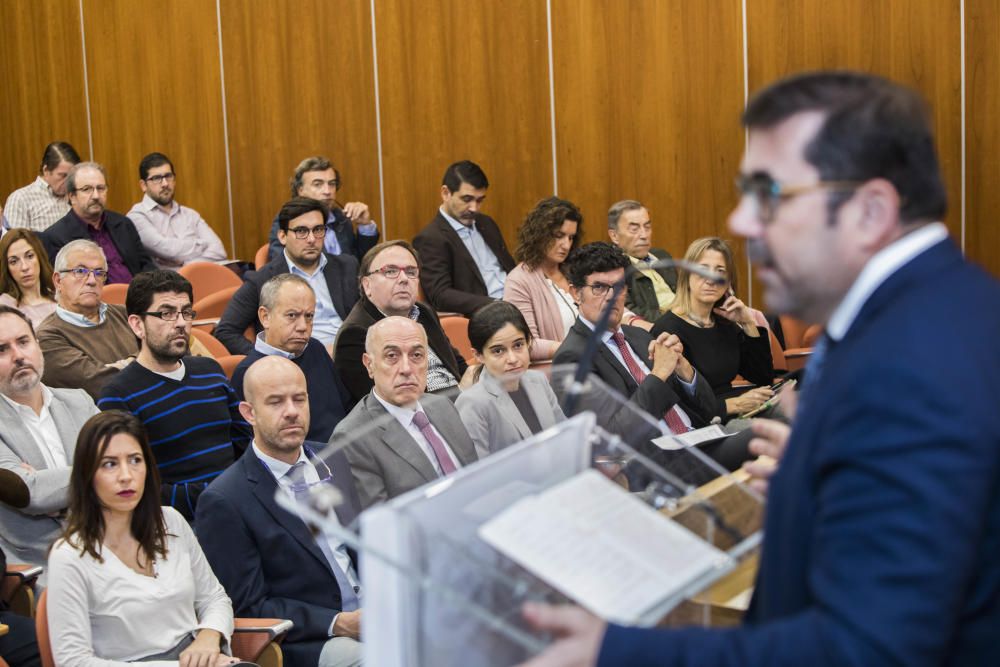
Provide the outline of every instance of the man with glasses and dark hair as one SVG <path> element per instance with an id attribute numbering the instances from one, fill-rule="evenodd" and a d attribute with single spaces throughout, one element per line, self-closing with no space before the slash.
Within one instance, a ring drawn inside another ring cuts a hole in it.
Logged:
<path id="1" fill-rule="evenodd" d="M 679 434 L 707 424 L 715 412 L 715 398 L 712 389 L 683 356 L 683 347 L 676 335 L 662 334 L 655 339 L 642 328 L 621 324 L 627 292 L 623 289 L 612 308 L 608 326 L 593 362 L 593 373 L 652 417 L 664 419 L 671 432 Z M 553 364 L 575 364 L 580 360 L 602 311 L 612 297 L 614 286 L 624 282 L 630 261 L 620 248 L 608 242 L 593 242 L 576 249 L 567 259 L 572 294 L 579 307 L 579 316 L 555 354 Z M 626 433 L 632 431 L 627 424 L 618 424 L 616 419 L 630 419 L 626 411 L 616 411 L 608 425 L 613 432 Z"/>
<path id="2" fill-rule="evenodd" d="M 349 254 L 359 259 L 378 242 L 379 234 L 377 226 L 370 218 L 368 205 L 362 202 L 349 202 L 341 206 L 335 197 L 342 186 L 341 174 L 326 157 L 312 156 L 301 161 L 290 180 L 291 196 L 312 198 L 322 202 L 330 210 L 327 220 L 330 231 L 323 240 L 324 250 L 330 255 Z M 283 249 L 277 235 L 280 229 L 279 216 L 275 216 L 269 237 L 269 262 L 280 255 Z"/>
<path id="3" fill-rule="evenodd" d="M 457 386 L 467 369 L 467 364 L 459 352 L 451 345 L 436 313 L 429 305 L 417 302 L 417 290 L 420 271 L 420 264 L 416 252 L 408 242 L 401 240 L 383 242 L 370 250 L 362 259 L 359 271 L 359 281 L 362 294 L 341 328 L 335 344 L 334 361 L 344 383 L 357 402 L 372 390 L 373 382 L 362 360 L 365 350 L 365 339 L 368 327 L 387 316 L 409 317 L 423 325 L 428 339 L 427 392 L 450 391 L 452 395 L 457 395 Z"/>
<path id="4" fill-rule="evenodd" d="M 128 283 L 135 274 L 156 268 L 144 246 L 132 221 L 118 213 L 106 209 L 108 188 L 104 167 L 94 162 L 81 162 L 70 169 L 66 179 L 66 188 L 71 210 L 63 217 L 39 235 L 51 259 L 69 242 L 78 239 L 91 240 L 100 246 L 106 259 L 108 272 L 107 283 Z"/>
<path id="5" fill-rule="evenodd" d="M 458 312 L 468 317 L 481 306 L 503 297 L 506 275 L 517 265 L 508 250 L 500 230 L 492 218 L 481 213 L 480 209 L 486 197 L 489 182 L 483 170 L 473 162 L 466 160 L 449 165 L 443 177 L 440 192 L 442 203 L 435 218 L 416 235 L 412 243 L 422 257 L 421 284 L 430 304 L 441 312 Z"/>
<path id="6" fill-rule="evenodd" d="M 96 400 L 104 385 L 135 358 L 139 348 L 123 307 L 102 302 L 103 288 L 108 279 L 108 265 L 101 247 L 91 240 L 74 240 L 64 245 L 55 257 L 53 281 L 56 288 L 57 308 L 38 328 L 38 339 L 46 360 L 44 382 L 51 387 L 83 388 Z"/>
<path id="7" fill-rule="evenodd" d="M 312 417 L 307 439 L 326 442 L 354 402 L 341 382 L 333 361 L 324 345 L 312 336 L 316 307 L 315 293 L 309 283 L 303 277 L 290 273 L 275 276 L 266 282 L 260 292 L 260 306 L 257 314 L 265 329 L 257 337 L 252 351 L 239 363 L 232 375 L 231 384 L 240 400 L 244 398 L 244 375 L 253 364 L 266 356 L 279 356 L 289 359 L 301 369 L 306 378 Z"/>
<path id="8" fill-rule="evenodd" d="M 258 334 L 263 328 L 258 318 L 261 288 L 271 277 L 289 272 L 304 278 L 312 288 L 316 297 L 316 309 L 312 334 L 331 352 L 338 330 L 359 297 L 357 274 L 358 260 L 350 254 L 331 255 L 324 251 L 324 240 L 329 230 L 327 223 L 328 210 L 325 204 L 315 199 L 298 197 L 284 204 L 279 214 L 279 240 L 284 248 L 283 253 L 258 270 L 245 275 L 245 282 L 232 298 L 215 330 L 215 335 L 232 354 L 249 354 L 254 345 L 244 337 L 244 331 L 252 325 Z"/>
<path id="9" fill-rule="evenodd" d="M 357 570 L 357 553 L 331 535 L 313 532 L 300 517 L 283 509 L 276 500 L 279 489 L 296 499 L 309 492 L 311 486 L 330 483 L 343 495 L 334 512 L 341 525 L 349 526 L 361 511 L 348 462 L 343 451 L 322 454 L 327 444 L 306 439 L 310 426 L 309 390 L 303 372 L 289 360 L 273 354 L 257 361 L 245 376 L 245 401 L 239 404 L 242 413 L 253 428 L 253 441 L 243 456 L 211 484 L 199 501 L 195 525 L 197 537 L 211 566 L 232 601 L 236 616 L 290 619 L 294 624 L 281 646 L 287 667 L 352 667 L 361 664 L 360 633 L 363 593 Z"/>
<path id="10" fill-rule="evenodd" d="M 68 213 L 70 206 L 66 196 L 66 178 L 72 166 L 80 162 L 80 158 L 75 149 L 68 143 L 60 141 L 47 144 L 39 170 L 39 174 L 32 183 L 17 190 L 10 194 L 3 209 L 3 225 L 6 229 L 23 228 L 38 232 L 44 231 Z"/>
<path id="11" fill-rule="evenodd" d="M 186 278 L 172 271 L 155 270 L 138 274 L 129 286 L 126 301 L 128 323 L 141 346 L 136 360 L 105 385 L 97 405 L 102 410 L 121 410 L 133 414 L 143 422 L 154 450 L 161 479 L 161 504 L 172 506 L 188 519 L 193 520 L 197 498 L 211 480 L 219 474 L 246 449 L 250 439 L 250 428 L 239 412 L 237 399 L 218 363 L 210 357 L 189 356 L 188 343 L 196 314 L 192 307 L 192 286 Z"/>
<path id="12" fill-rule="evenodd" d="M 177 174 L 169 158 L 162 153 L 154 152 L 143 157 L 139 165 L 139 183 L 144 198 L 130 209 L 127 216 L 134 224 L 144 245 L 160 268 L 175 269 L 192 262 L 225 260 L 227 256 L 222 241 L 196 210 L 180 205 L 175 199 Z"/>

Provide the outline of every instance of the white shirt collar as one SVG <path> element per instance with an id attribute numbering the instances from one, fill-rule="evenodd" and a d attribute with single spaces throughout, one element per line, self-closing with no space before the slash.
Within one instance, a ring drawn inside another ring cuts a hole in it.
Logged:
<path id="1" fill-rule="evenodd" d="M 298 358 L 301 354 L 294 354 L 273 346 L 265 342 L 265 332 L 262 331 L 257 335 L 254 347 L 256 351 L 269 356 L 276 355 L 291 360 Z M 305 349 L 302 350 L 304 354 Z"/>
<path id="2" fill-rule="evenodd" d="M 166 209 L 150 197 L 147 192 L 143 197 L 140 207 L 147 211 L 159 210 L 170 217 L 177 212 L 179 212 L 180 206 L 175 200 L 171 201 L 171 206 L 169 210 Z"/>
<path id="3" fill-rule="evenodd" d="M 40 383 L 43 400 L 42 408 L 37 417 L 44 416 L 49 410 L 53 399 L 53 395 L 50 389 L 45 385 Z M 11 407 L 17 411 L 28 413 L 32 416 L 35 416 L 34 410 L 30 407 L 15 401 L 6 395 L 1 393 L 0 395 Z"/>
<path id="4" fill-rule="evenodd" d="M 307 273 L 294 264 L 286 249 L 283 252 L 290 273 L 306 278 L 308 280 L 321 273 L 327 264 L 326 252 L 321 250 L 319 263 L 316 269 L 311 274 Z"/>
<path id="5" fill-rule="evenodd" d="M 607 343 L 610 340 L 614 333 L 620 332 L 620 325 L 619 328 L 613 331 L 609 329 L 604 332 L 601 339 L 603 343 Z M 596 330 L 595 329 L 595 325 L 581 315 L 577 318 L 592 331 Z"/>
<path id="6" fill-rule="evenodd" d="M 457 220 L 448 214 L 443 207 L 439 207 L 439 211 L 441 214 L 449 223 L 456 232 L 468 232 L 476 229 L 475 222 L 474 220 L 471 226 L 467 226 Z"/>
<path id="7" fill-rule="evenodd" d="M 374 387 L 371 393 L 383 406 L 388 412 L 402 424 L 406 425 L 410 425 L 416 412 L 419 411 L 424 412 L 418 401 L 411 406 L 404 406 L 406 407 L 397 406 L 388 402 L 379 395 Z"/>
<path id="8" fill-rule="evenodd" d="M 905 235 L 877 253 L 869 260 L 830 318 L 825 330 L 832 340 L 839 341 L 845 336 L 862 308 L 872 294 L 894 273 L 921 253 L 947 238 L 949 233 L 944 223 L 936 222 L 921 227 Z"/>
<path id="9" fill-rule="evenodd" d="M 108 304 L 101 302 L 99 309 L 99 319 L 97 323 L 90 320 L 83 315 L 65 309 L 60 306 L 56 305 L 56 313 L 59 318 L 68 323 L 79 327 L 88 328 L 92 328 L 100 325 L 105 321 L 108 308 Z"/>
<path id="10" fill-rule="evenodd" d="M 276 479 L 280 479 L 284 477 L 293 466 L 263 453 L 256 443 L 255 439 L 250 443 L 254 453 L 268 469 Z M 308 461 L 303 448 L 299 448 L 299 456 L 295 463 L 303 461 Z"/>

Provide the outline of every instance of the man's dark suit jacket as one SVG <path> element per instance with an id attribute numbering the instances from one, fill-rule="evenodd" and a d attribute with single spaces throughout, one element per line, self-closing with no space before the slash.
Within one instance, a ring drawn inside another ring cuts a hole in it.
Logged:
<path id="1" fill-rule="evenodd" d="M 231 354 L 249 354 L 254 345 L 243 336 L 248 326 L 253 325 L 256 332 L 260 332 L 263 328 L 257 317 L 260 290 L 269 279 L 277 275 L 290 272 L 284 253 L 257 271 L 248 272 L 244 277 L 244 283 L 237 291 L 227 306 L 215 330 L 213 335 L 224 344 Z M 324 274 L 334 307 L 341 319 L 345 319 L 359 298 L 358 274 L 358 260 L 351 255 L 327 255 L 327 263 L 324 269 Z"/>
<path id="2" fill-rule="evenodd" d="M 653 322 L 657 320 L 661 314 L 652 279 L 640 272 L 629 270 L 626 275 L 626 307 L 633 312 L 638 314 L 648 321 Z M 664 280 L 672 290 L 676 290 L 677 276 L 677 271 L 675 267 L 654 269 Z M 659 260 L 666 259 L 672 259 L 671 255 L 663 249 L 654 248 L 649 251 L 649 255 Z"/>
<path id="3" fill-rule="evenodd" d="M 743 628 L 723 631 L 645 631 L 609 626 L 598 665 L 716 665 L 722 667 L 752 665 L 868 666 L 873 665 L 996 665 L 1000 607 L 1000 415 L 995 385 L 1000 373 L 1000 286 L 964 259 L 950 239 L 937 243 L 900 268 L 873 292 L 842 339 L 830 347 L 813 386 L 807 373 L 787 450 L 769 489 L 762 555 L 754 596 Z"/>
<path id="4" fill-rule="evenodd" d="M 113 211 L 105 210 L 103 224 L 107 230 L 125 265 L 133 276 L 140 272 L 153 270 L 157 268 L 151 257 L 143 245 L 135 226 L 129 218 Z M 54 264 L 57 253 L 65 245 L 74 240 L 91 240 L 85 223 L 78 218 L 72 210 L 61 219 L 39 234 L 50 261 Z"/>
<path id="5" fill-rule="evenodd" d="M 328 222 L 332 226 L 342 253 L 353 255 L 360 261 L 364 254 L 378 243 L 379 238 L 378 234 L 367 236 L 355 231 L 353 224 L 340 209 L 333 209 Z M 277 213 L 273 221 L 269 237 L 269 243 L 268 262 L 282 255 L 284 247 L 278 239 L 277 235 L 280 227 Z"/>
<path id="6" fill-rule="evenodd" d="M 486 285 L 476 263 L 459 236 L 439 211 L 435 218 L 415 236 L 413 244 L 420 256 L 421 265 L 420 282 L 428 301 L 438 312 L 457 312 L 469 317 L 477 309 L 493 300 L 488 295 Z M 498 226 L 489 216 L 477 214 L 475 218 L 476 227 L 504 271 L 510 272 L 516 264 L 508 250 Z"/>
<path id="7" fill-rule="evenodd" d="M 594 359 L 592 372 L 611 388 L 617 391 L 655 419 L 660 419 L 671 406 L 679 404 L 691 419 L 693 427 L 703 426 L 711 420 L 715 404 L 715 398 L 711 388 L 701 375 L 697 373 L 694 396 L 690 396 L 677 377 L 672 374 L 666 383 L 650 373 L 641 384 L 637 383 L 627 368 L 620 363 L 605 345 L 600 344 Z M 592 330 L 577 319 L 553 358 L 553 365 L 577 363 L 582 356 Z M 649 333 L 637 327 L 622 325 L 621 330 L 631 348 L 650 370 L 653 365 L 648 354 L 649 343 L 653 340 Z M 635 428 L 635 419 L 624 410 L 613 410 L 612 414 L 602 415 L 598 408 L 598 418 L 612 433 L 627 434 Z"/>
<path id="8" fill-rule="evenodd" d="M 334 617 L 341 609 L 340 593 L 336 578 L 310 530 L 302 520 L 279 507 L 275 499 L 279 484 L 251 447 L 242 457 L 210 484 L 200 497 L 196 512 L 195 532 L 210 564 L 231 599 L 236 616 L 289 619 L 295 624 L 282 645 L 288 667 L 315 667 Z M 344 503 L 335 509 L 341 524 L 348 527 L 361 510 L 347 461 L 342 452 L 323 457 L 331 469 L 333 483 L 344 495 Z M 306 442 L 306 447 L 321 453 L 326 444 Z"/>
<path id="9" fill-rule="evenodd" d="M 373 383 L 362 361 L 367 331 L 370 326 L 385 317 L 363 293 L 339 331 L 334 348 L 334 363 L 344 384 L 357 402 L 372 390 Z M 444 365 L 455 377 L 458 382 L 467 369 L 467 365 L 461 354 L 454 349 L 446 335 L 435 312 L 427 304 L 417 303 L 420 313 L 418 321 L 424 328 L 427 334 L 428 344 Z"/>

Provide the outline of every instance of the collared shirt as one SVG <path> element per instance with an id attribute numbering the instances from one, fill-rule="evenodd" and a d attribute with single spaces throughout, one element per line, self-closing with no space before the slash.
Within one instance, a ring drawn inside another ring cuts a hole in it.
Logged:
<path id="1" fill-rule="evenodd" d="M 107 284 L 126 284 L 131 282 L 132 274 L 125 264 L 105 224 L 105 216 L 102 212 L 100 227 L 95 227 L 79 217 L 72 209 L 69 214 L 75 220 L 85 229 L 91 240 L 98 244 L 104 253 L 107 263 Z"/>
<path id="2" fill-rule="evenodd" d="M 69 324 L 84 328 L 91 328 L 97 326 L 105 321 L 108 305 L 102 302 L 99 307 L 99 317 L 96 323 L 81 314 L 67 310 L 57 305 L 55 311 L 58 317 Z"/>
<path id="3" fill-rule="evenodd" d="M 614 331 L 606 330 L 602 336 L 602 342 L 620 364 L 627 369 L 628 367 L 617 345 L 612 339 Z M 690 397 L 695 394 L 697 370 L 692 367 L 694 373 L 690 382 L 685 381 L 678 375 L 674 374 Z M 650 371 L 648 367 L 629 345 L 625 345 L 634 362 L 648 375 Z M 691 429 L 692 425 L 691 419 L 681 405 L 677 404 L 675 406 L 685 426 Z M 593 331 L 595 328 L 593 324 L 581 315 L 578 319 Z"/>
<path id="4" fill-rule="evenodd" d="M 197 212 L 174 201 L 169 209 L 163 207 L 146 194 L 141 201 L 133 206 L 126 215 L 134 224 L 144 245 L 160 268 L 174 269 L 194 261 L 224 261 L 227 256 L 222 242 L 218 236 Z"/>
<path id="5" fill-rule="evenodd" d="M 839 341 L 845 336 L 860 311 L 870 296 L 895 272 L 920 254 L 948 237 L 948 230 L 942 222 L 928 224 L 905 235 L 877 253 L 869 260 L 830 318 L 825 331 L 833 341 Z"/>
<path id="6" fill-rule="evenodd" d="M 275 355 L 291 360 L 296 359 L 301 354 L 295 354 L 270 345 L 265 340 L 265 332 L 261 332 L 257 334 L 254 346 L 255 350 L 263 354 L 270 356 Z"/>
<path id="7" fill-rule="evenodd" d="M 502 299 L 507 274 L 502 268 L 496 256 L 486 243 L 482 235 L 476 227 L 475 221 L 468 227 L 452 217 L 441 207 L 440 212 L 458 235 L 474 260 L 486 285 L 488 295 L 495 299 Z"/>
<path id="8" fill-rule="evenodd" d="M 4 394 L 0 394 L 3 398 L 17 413 L 35 441 L 45 461 L 46 469 L 68 468 L 69 464 L 61 437 L 51 414 L 50 408 L 53 398 L 51 390 L 41 383 L 43 403 L 40 413 L 36 414 L 32 408 L 12 400 Z"/>
<path id="9" fill-rule="evenodd" d="M 343 322 L 340 316 L 334 307 L 324 273 L 324 269 L 328 262 L 325 253 L 320 253 L 320 263 L 311 275 L 307 273 L 295 265 L 285 249 L 284 254 L 290 273 L 300 276 L 308 281 L 316 296 L 316 310 L 313 325 L 312 337 L 316 338 L 326 345 L 332 345 Z"/>
<path id="10" fill-rule="evenodd" d="M 327 253 L 334 255 L 338 255 L 343 252 L 336 233 L 337 223 L 337 218 L 332 210 L 327 221 L 329 229 L 324 239 L 324 246 Z M 357 230 L 358 234 L 362 236 L 376 236 L 378 233 L 377 225 L 373 222 L 358 225 Z M 353 225 L 348 219 L 346 224 Z"/>
<path id="11" fill-rule="evenodd" d="M 291 488 L 293 481 L 289 475 L 292 465 L 264 454 L 253 439 L 250 443 L 254 453 L 269 471 L 283 490 L 294 498 L 294 493 Z M 339 567 L 346 575 L 360 597 L 360 584 L 348 551 L 347 545 L 330 534 L 326 534 L 327 541 Z M 304 449 L 300 448 L 296 463 L 303 462 L 307 463 L 303 470 L 306 483 L 315 484 L 321 480 L 315 467 L 305 453 Z"/>
<path id="12" fill-rule="evenodd" d="M 629 256 L 630 262 L 645 276 L 651 279 L 656 297 L 660 314 L 664 314 L 672 303 L 675 297 L 674 292 L 660 274 L 649 266 L 658 261 L 658 258 L 649 253 L 646 257 L 641 259 Z"/>
<path id="13" fill-rule="evenodd" d="M 43 177 L 39 176 L 32 183 L 13 192 L 8 198 L 3 210 L 3 225 L 6 229 L 25 228 L 38 232 L 43 231 L 65 216 L 70 209 L 67 196 L 57 197 Z"/>
<path id="14" fill-rule="evenodd" d="M 458 380 L 444 364 L 440 358 L 429 345 L 427 350 L 428 360 L 426 389 L 427 392 L 434 392 L 453 387 L 458 385 Z M 419 319 L 421 312 L 419 306 L 415 303 L 410 310 L 408 318 L 419 323 Z M 379 311 L 383 316 L 387 316 L 385 312 Z"/>
<path id="15" fill-rule="evenodd" d="M 418 410 L 426 414 L 419 402 L 412 406 L 402 407 L 394 405 L 386 401 L 376 391 L 373 387 L 372 395 L 381 403 L 388 413 L 394 417 L 418 445 L 431 464 L 438 476 L 443 476 L 443 472 L 433 450 L 421 431 L 413 422 L 413 418 Z M 455 454 L 450 445 L 437 428 L 431 422 L 430 427 L 442 442 L 456 469 L 461 468 L 462 464 Z"/>

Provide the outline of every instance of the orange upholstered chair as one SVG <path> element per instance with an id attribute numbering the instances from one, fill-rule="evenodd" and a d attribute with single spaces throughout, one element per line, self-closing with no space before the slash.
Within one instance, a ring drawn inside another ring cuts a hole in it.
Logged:
<path id="1" fill-rule="evenodd" d="M 197 302 L 213 293 L 232 287 L 238 287 L 242 285 L 242 280 L 237 274 L 225 266 L 209 262 L 193 262 L 182 267 L 177 271 L 192 283 L 194 295 L 194 301 Z"/>
<path id="2" fill-rule="evenodd" d="M 124 305 L 128 288 L 128 284 L 120 283 L 105 285 L 102 291 L 102 301 L 109 304 L 120 305 Z"/>
<path id="3" fill-rule="evenodd" d="M 255 255 L 255 259 L 254 264 L 256 269 L 259 270 L 268 262 L 269 244 L 265 244 L 259 248 Z"/>
<path id="4" fill-rule="evenodd" d="M 223 343 L 210 334 L 203 330 L 198 328 L 192 328 L 192 336 L 207 349 L 210 354 L 217 360 L 223 357 L 230 355 Z"/>
<path id="5" fill-rule="evenodd" d="M 451 343 L 462 355 L 466 362 L 470 364 L 475 363 L 475 358 L 472 346 L 468 336 L 468 330 L 469 320 L 463 316 L 457 315 L 449 315 L 440 318 L 443 330 Z"/>

